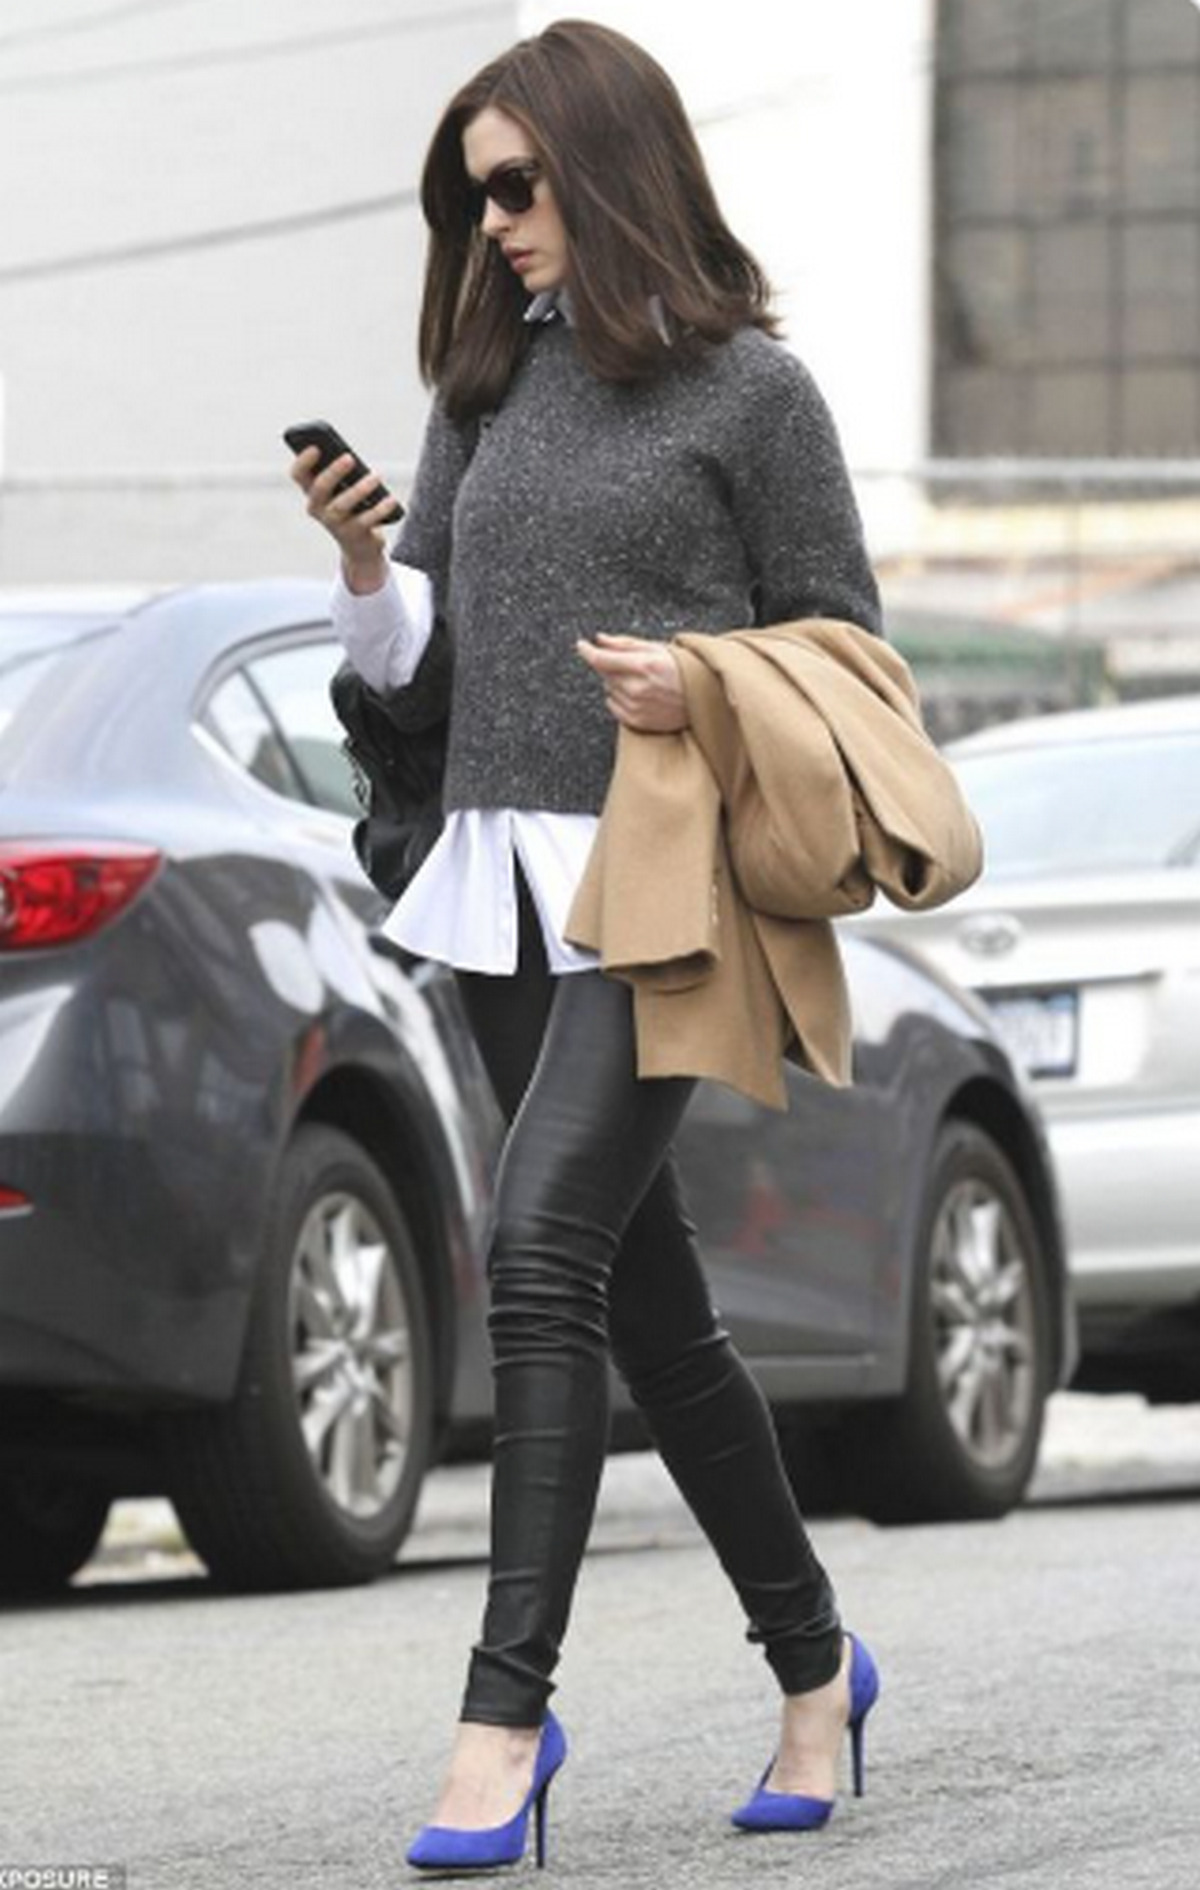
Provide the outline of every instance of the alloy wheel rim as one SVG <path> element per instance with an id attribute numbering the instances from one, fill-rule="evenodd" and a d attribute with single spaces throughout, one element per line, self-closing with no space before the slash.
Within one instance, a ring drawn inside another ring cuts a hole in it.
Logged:
<path id="1" fill-rule="evenodd" d="M 932 1307 L 937 1375 L 945 1412 L 959 1444 L 975 1464 L 988 1471 L 1008 1468 L 1025 1448 L 1035 1407 L 1036 1384 L 1034 1307 L 1029 1258 L 1012 1215 L 995 1189 L 977 1176 L 961 1180 L 950 1189 L 938 1213 L 932 1237 Z"/>
<path id="2" fill-rule="evenodd" d="M 298 1235 L 293 1261 L 289 1302 L 293 1380 L 301 1432 L 315 1471 L 331 1503 L 358 1521 L 375 1519 L 395 1494 L 403 1474 L 412 1426 L 413 1396 L 410 1330 L 406 1302 L 395 1261 L 379 1223 L 362 1200 L 347 1192 L 325 1194 L 310 1210 Z"/>

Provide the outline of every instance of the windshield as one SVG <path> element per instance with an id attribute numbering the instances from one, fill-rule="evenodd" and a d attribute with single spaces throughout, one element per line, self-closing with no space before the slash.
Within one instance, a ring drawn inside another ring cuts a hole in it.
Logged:
<path id="1" fill-rule="evenodd" d="M 1014 748 L 997 753 L 953 757 L 956 772 L 983 831 L 988 875 L 1084 874 L 1200 864 L 1200 732 Z"/>
<path id="2" fill-rule="evenodd" d="M 0 618 L 0 736 L 5 731 L 26 699 L 38 684 L 77 649 L 106 627 L 103 621 L 95 618 L 39 617 L 19 618 Z"/>

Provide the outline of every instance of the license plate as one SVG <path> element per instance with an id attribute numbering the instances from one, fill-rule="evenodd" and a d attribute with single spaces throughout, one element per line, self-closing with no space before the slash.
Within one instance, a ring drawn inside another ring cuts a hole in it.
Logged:
<path id="1" fill-rule="evenodd" d="M 1075 1074 L 1078 1054 L 1078 993 L 1072 989 L 1050 992 L 988 996 L 988 1004 L 1000 1035 L 1013 1059 L 1032 1077 L 1068 1077 Z"/>

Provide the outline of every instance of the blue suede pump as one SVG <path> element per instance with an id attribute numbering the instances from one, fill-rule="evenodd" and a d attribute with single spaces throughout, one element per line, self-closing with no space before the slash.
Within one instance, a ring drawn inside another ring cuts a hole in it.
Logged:
<path id="1" fill-rule="evenodd" d="M 777 1793 L 765 1789 L 765 1781 L 772 1769 L 769 1764 L 758 1788 L 750 1800 L 732 1814 L 731 1821 L 737 1828 L 748 1831 L 806 1831 L 818 1829 L 829 1821 L 835 1801 L 797 1794 Z M 865 1778 L 864 1739 L 865 1720 L 880 1691 L 879 1673 L 869 1651 L 851 1634 L 849 1733 L 852 1753 L 854 1796 L 863 1796 Z"/>
<path id="2" fill-rule="evenodd" d="M 502 1825 L 476 1830 L 430 1825 L 420 1831 L 409 1848 L 406 1861 L 417 1868 L 460 1872 L 489 1869 L 518 1862 L 524 1854 L 531 1808 L 535 1815 L 536 1862 L 539 1868 L 545 1864 L 548 1789 L 567 1754 L 566 1735 L 552 1711 L 546 1711 L 536 1755 L 533 1779 L 524 1803 L 512 1819 Z"/>

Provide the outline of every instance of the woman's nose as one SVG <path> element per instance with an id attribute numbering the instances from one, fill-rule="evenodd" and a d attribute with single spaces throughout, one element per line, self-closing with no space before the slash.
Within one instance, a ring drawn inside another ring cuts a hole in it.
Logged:
<path id="1" fill-rule="evenodd" d="M 484 235 L 496 239 L 503 235 L 511 226 L 511 216 L 507 213 L 489 197 L 485 205 L 484 215 L 481 221 L 481 228 Z"/>

